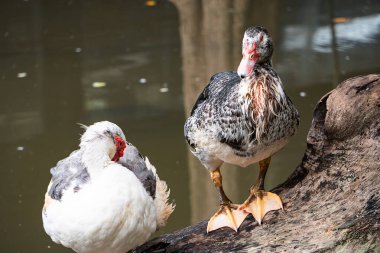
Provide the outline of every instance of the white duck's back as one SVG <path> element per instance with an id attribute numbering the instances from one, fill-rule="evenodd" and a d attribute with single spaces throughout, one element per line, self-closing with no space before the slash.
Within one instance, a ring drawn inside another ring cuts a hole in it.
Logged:
<path id="1" fill-rule="evenodd" d="M 150 197 L 134 174 L 124 167 L 111 161 L 108 166 L 96 176 L 90 178 L 88 182 L 84 184 L 80 190 L 76 192 L 72 189 L 67 189 L 60 200 L 52 200 L 45 209 L 43 214 L 44 228 L 54 241 L 63 245 L 71 248 L 78 252 L 110 252 L 114 253 L 121 252 L 125 252 L 125 249 L 131 249 L 145 242 L 148 238 L 156 229 L 156 213 L 152 197 Z"/>

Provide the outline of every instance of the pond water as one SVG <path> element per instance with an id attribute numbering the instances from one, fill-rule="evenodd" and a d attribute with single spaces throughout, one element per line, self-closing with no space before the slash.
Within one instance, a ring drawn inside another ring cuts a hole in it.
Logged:
<path id="1" fill-rule="evenodd" d="M 139 148 L 157 168 L 162 179 L 166 180 L 171 190 L 171 196 L 177 207 L 168 224 L 160 233 L 169 232 L 208 218 L 217 210 L 217 194 L 207 172 L 189 150 L 183 136 L 183 125 L 197 96 L 214 73 L 237 68 L 241 54 L 241 40 L 245 27 L 260 24 L 266 26 L 273 36 L 275 47 L 273 63 L 283 81 L 287 93 L 301 113 L 301 125 L 297 134 L 286 148 L 274 156 L 266 180 L 266 189 L 272 188 L 285 180 L 301 161 L 306 144 L 306 136 L 311 123 L 313 109 L 319 98 L 345 79 L 356 75 L 380 72 L 380 1 L 335 0 L 327 1 L 284 0 L 268 1 L 199 1 L 195 0 L 179 1 L 84 1 L 62 0 L 56 1 L 19 0 L 0 2 L 0 146 L 1 150 L 0 169 L 0 252 L 72 252 L 53 243 L 42 228 L 41 210 L 47 185 L 50 179 L 49 169 L 77 148 L 82 130 L 76 123 L 91 124 L 97 121 L 108 120 L 118 124 L 124 131 L 127 139 Z M 242 169 L 227 164 L 222 169 L 226 193 L 238 204 L 248 196 L 248 189 L 255 181 L 258 174 L 257 165 Z"/>

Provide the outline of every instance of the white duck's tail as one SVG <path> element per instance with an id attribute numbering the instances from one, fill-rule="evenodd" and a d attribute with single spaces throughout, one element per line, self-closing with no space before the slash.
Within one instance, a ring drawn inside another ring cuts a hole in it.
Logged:
<path id="1" fill-rule="evenodd" d="M 169 202 L 170 189 L 168 189 L 168 187 L 165 181 L 160 180 L 156 171 L 156 168 L 152 165 L 147 157 L 145 157 L 145 161 L 147 168 L 153 172 L 156 178 L 156 191 L 155 196 L 154 203 L 156 207 L 157 219 L 157 230 L 165 226 L 170 215 L 171 215 L 175 208 L 175 204 Z"/>

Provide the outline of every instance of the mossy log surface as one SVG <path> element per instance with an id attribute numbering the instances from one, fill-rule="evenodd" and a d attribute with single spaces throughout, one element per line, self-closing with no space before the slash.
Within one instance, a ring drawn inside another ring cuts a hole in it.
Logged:
<path id="1" fill-rule="evenodd" d="M 250 214 L 236 233 L 226 227 L 206 234 L 207 220 L 170 234 L 166 234 L 152 240 L 137 248 L 134 252 L 303 252 L 380 252 L 380 75 L 368 75 L 349 79 L 340 84 L 337 88 L 322 97 L 316 106 L 313 117 L 312 125 L 307 137 L 307 148 L 301 163 L 286 182 L 272 190 L 281 196 L 284 206 L 284 211 L 274 211 L 267 214 L 260 227 Z"/>

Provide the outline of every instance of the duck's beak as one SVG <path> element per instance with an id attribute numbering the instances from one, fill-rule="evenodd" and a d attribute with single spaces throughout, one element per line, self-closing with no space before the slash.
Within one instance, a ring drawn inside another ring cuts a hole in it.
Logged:
<path id="1" fill-rule="evenodd" d="M 250 59 L 250 57 L 243 54 L 242 60 L 241 61 L 237 70 L 238 75 L 242 78 L 244 78 L 252 74 L 254 68 L 255 62 L 254 60 Z"/>
<path id="2" fill-rule="evenodd" d="M 249 42 L 245 42 L 244 44 L 243 42 L 242 55 L 242 59 L 237 70 L 238 75 L 242 78 L 244 78 L 252 74 L 254 69 L 254 67 L 260 56 L 256 50 L 257 46 L 256 42 L 251 43 Z"/>

